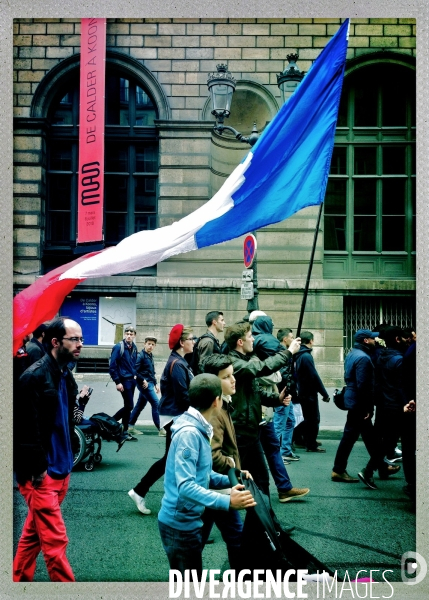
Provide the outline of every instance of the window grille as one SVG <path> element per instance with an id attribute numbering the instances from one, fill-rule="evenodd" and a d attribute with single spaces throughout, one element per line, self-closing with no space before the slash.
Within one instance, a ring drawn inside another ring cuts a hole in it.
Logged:
<path id="1" fill-rule="evenodd" d="M 415 308 L 415 298 L 410 296 L 406 297 L 357 297 L 349 296 L 344 298 L 344 356 L 353 348 L 353 336 L 358 329 L 366 329 L 373 330 L 378 325 L 383 323 L 403 328 L 415 326 L 416 309 Z"/>

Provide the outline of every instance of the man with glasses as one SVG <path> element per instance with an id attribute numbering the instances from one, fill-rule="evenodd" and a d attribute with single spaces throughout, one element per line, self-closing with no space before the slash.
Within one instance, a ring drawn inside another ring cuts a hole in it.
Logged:
<path id="1" fill-rule="evenodd" d="M 125 338 L 113 347 L 110 359 L 109 368 L 109 372 L 111 377 L 115 383 L 117 391 L 121 393 L 123 400 L 123 407 L 112 417 L 118 421 L 122 420 L 123 430 L 127 435 L 126 441 L 137 441 L 137 438 L 128 432 L 130 416 L 134 406 L 134 394 L 136 386 L 136 381 L 135 379 L 136 371 L 135 367 L 137 359 L 137 348 L 134 342 L 136 331 L 134 327 L 127 327 L 125 331 Z"/>
<path id="2" fill-rule="evenodd" d="M 20 401 L 14 403 L 14 468 L 19 489 L 28 506 L 28 513 L 13 563 L 13 581 L 33 581 L 37 555 L 42 551 L 51 581 L 71 582 L 75 580 L 71 567 L 66 556 L 67 534 L 60 507 L 67 492 L 73 461 L 73 415 L 78 389 L 67 364 L 78 361 L 83 344 L 81 327 L 77 322 L 65 317 L 56 317 L 46 327 L 44 340 L 48 351 L 43 357 L 28 368 L 19 379 L 17 397 Z"/>

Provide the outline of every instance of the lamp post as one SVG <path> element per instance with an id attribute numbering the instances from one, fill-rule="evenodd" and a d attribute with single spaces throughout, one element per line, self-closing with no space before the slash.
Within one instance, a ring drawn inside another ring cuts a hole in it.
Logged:
<path id="1" fill-rule="evenodd" d="M 297 67 L 296 62 L 299 57 L 298 51 L 295 53 L 291 53 L 286 56 L 289 64 L 288 65 L 283 72 L 277 75 L 277 84 L 280 90 L 283 104 L 288 100 L 303 79 L 304 73 Z"/>
<path id="2" fill-rule="evenodd" d="M 232 98 L 236 85 L 236 80 L 228 70 L 226 64 L 219 64 L 217 67 L 217 73 L 209 73 L 207 84 L 211 96 L 212 104 L 212 113 L 216 119 L 214 129 L 220 136 L 226 130 L 231 131 L 239 142 L 248 143 L 251 147 L 255 144 L 259 136 L 256 126 L 256 122 L 254 122 L 252 131 L 249 136 L 245 136 L 239 132 L 234 128 L 230 126 L 224 125 L 224 119 L 229 117 Z"/>
<path id="3" fill-rule="evenodd" d="M 249 136 L 245 136 L 230 126 L 224 125 L 224 120 L 230 116 L 231 109 L 232 97 L 236 87 L 236 80 L 229 71 L 226 64 L 218 64 L 216 73 L 209 73 L 207 83 L 212 102 L 212 114 L 216 117 L 216 122 L 213 129 L 220 135 L 226 130 L 232 132 L 238 141 L 249 144 L 252 148 L 259 138 L 259 134 L 256 127 L 256 122 L 254 122 L 252 131 Z M 287 55 L 288 67 L 281 73 L 277 75 L 277 83 L 281 93 L 283 103 L 289 98 L 304 76 L 304 73 L 297 68 L 298 53 L 292 53 Z M 256 254 L 252 264 L 253 272 L 253 277 L 254 297 L 247 302 L 247 310 L 249 314 L 255 310 L 259 310 L 258 293 L 257 260 Z M 256 230 L 251 232 L 256 238 Z"/>

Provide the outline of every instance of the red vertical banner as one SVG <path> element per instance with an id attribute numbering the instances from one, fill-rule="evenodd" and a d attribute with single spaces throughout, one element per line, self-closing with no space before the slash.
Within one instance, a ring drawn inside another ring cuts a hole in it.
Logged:
<path id="1" fill-rule="evenodd" d="M 106 23 L 106 18 L 81 19 L 81 53 L 80 76 L 79 162 L 78 181 L 78 221 L 77 244 L 99 243 L 103 241 L 104 160 L 105 100 Z"/>

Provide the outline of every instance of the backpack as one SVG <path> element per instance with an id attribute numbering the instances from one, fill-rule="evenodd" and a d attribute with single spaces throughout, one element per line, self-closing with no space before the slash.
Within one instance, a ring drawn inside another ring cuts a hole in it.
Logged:
<path id="1" fill-rule="evenodd" d="M 120 357 L 122 357 L 124 353 L 124 343 L 123 339 L 120 343 Z M 111 360 L 113 351 L 115 346 L 114 345 L 111 351 L 111 354 L 109 358 L 109 369 L 111 366 Z"/>
<path id="2" fill-rule="evenodd" d="M 216 354 L 221 353 L 216 343 L 214 336 L 210 333 L 205 333 L 198 338 L 195 343 L 194 347 L 193 352 L 190 357 L 188 363 L 191 369 L 193 374 L 196 375 L 200 373 L 199 366 L 199 357 L 198 346 L 200 341 L 205 338 L 210 338 L 214 340 L 214 344 L 213 353 Z"/>
<path id="3" fill-rule="evenodd" d="M 90 417 L 90 420 L 96 422 L 100 428 L 102 432 L 102 438 L 107 441 L 113 440 L 118 441 L 121 436 L 123 432 L 123 426 L 111 416 L 110 416 L 105 413 L 96 413 Z"/>

